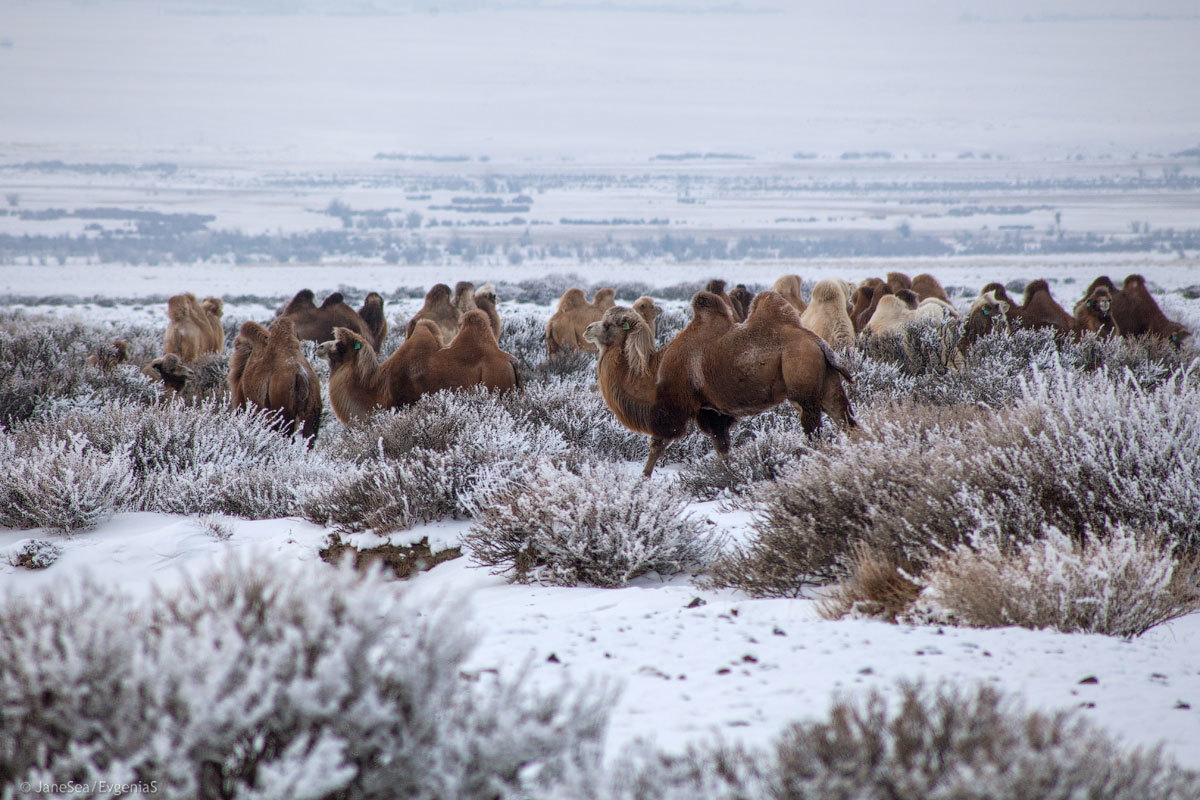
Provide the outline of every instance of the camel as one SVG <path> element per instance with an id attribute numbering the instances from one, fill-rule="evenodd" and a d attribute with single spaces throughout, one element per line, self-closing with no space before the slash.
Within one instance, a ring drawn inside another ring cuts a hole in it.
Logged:
<path id="1" fill-rule="evenodd" d="M 730 299 L 738 311 L 741 321 L 744 321 L 747 316 L 754 297 L 744 284 L 738 284 L 729 293 Z"/>
<path id="2" fill-rule="evenodd" d="M 185 363 L 194 361 L 204 352 L 219 352 L 224 342 L 223 332 L 217 338 L 209 316 L 193 293 L 185 293 L 168 298 L 168 313 L 169 321 L 164 337 L 164 354 L 175 354 Z"/>
<path id="3" fill-rule="evenodd" d="M 771 291 L 758 294 L 746 322 L 737 325 L 727 304 L 717 294 L 702 291 L 692 298 L 693 320 L 657 356 L 657 370 L 650 367 L 656 356 L 646 349 L 650 331 L 638 315 L 616 308 L 584 333 L 604 351 L 597 369 L 601 389 L 610 408 L 621 407 L 618 418 L 632 430 L 650 435 L 650 452 L 642 474 L 650 476 L 668 441 L 682 437 L 692 422 L 712 438 L 718 457 L 727 458 L 730 444 L 729 431 L 738 418 L 758 414 L 786 400 L 799 410 L 804 431 L 811 435 L 819 428 L 822 410 L 846 428 L 857 427 L 842 382 L 853 380 L 826 343 L 801 325 L 795 309 L 778 293 Z M 653 399 L 647 402 L 647 374 L 656 373 Z M 637 329 L 641 344 L 625 348 L 628 333 Z M 614 354 L 628 350 L 636 352 L 624 371 L 621 357 Z M 646 362 L 647 368 L 638 373 L 637 364 Z M 636 353 L 648 354 L 641 361 Z"/>
<path id="4" fill-rule="evenodd" d="M 312 444 L 319 430 L 322 407 L 320 382 L 312 366 L 303 355 L 293 319 L 288 315 L 276 320 L 269 331 L 254 321 L 244 322 L 236 339 L 228 377 L 232 406 L 243 409 L 249 404 L 263 410 L 280 412 L 280 428 L 290 435 L 298 431 Z"/>
<path id="5" fill-rule="evenodd" d="M 1111 337 L 1122 333 L 1113 319 L 1111 311 L 1113 298 L 1109 289 L 1102 284 L 1094 286 L 1085 298 L 1075 305 L 1074 314 L 1073 331 L 1077 338 L 1089 332 L 1102 337 Z"/>
<path id="6" fill-rule="evenodd" d="M 817 283 L 812 292 L 811 301 L 807 308 L 800 316 L 802 324 L 822 338 L 833 348 L 840 349 L 852 347 L 855 341 L 855 330 L 846 309 L 845 282 L 834 279 L 826 279 Z"/>
<path id="7" fill-rule="evenodd" d="M 212 341 L 215 346 L 214 352 L 219 353 L 223 352 L 225 344 L 225 331 L 222 323 L 223 311 L 223 300 L 217 297 L 209 296 L 203 299 L 200 304 L 212 331 Z"/>
<path id="8" fill-rule="evenodd" d="M 935 277 L 928 273 L 922 273 L 912 279 L 912 289 L 922 301 L 931 297 L 936 298 L 945 302 L 949 303 L 949 297 L 940 283 Z"/>
<path id="9" fill-rule="evenodd" d="M 748 308 L 744 309 L 734 302 L 730 296 L 726 291 L 726 281 L 719 279 L 711 279 L 706 286 L 704 290 L 718 295 L 731 311 L 736 322 L 744 321 L 748 312 Z"/>
<path id="10" fill-rule="evenodd" d="M 467 281 L 461 281 L 455 284 L 454 294 L 451 302 L 459 311 L 460 315 L 464 314 L 477 308 L 474 298 L 475 291 L 475 287 L 474 283 Z"/>
<path id="11" fill-rule="evenodd" d="M 863 330 L 874 335 L 896 335 L 902 333 L 905 326 L 911 323 L 929 320 L 941 323 L 952 317 L 957 317 L 957 312 L 948 304 L 934 298 L 927 299 L 914 308 L 909 307 L 898 294 L 882 296 L 876 304 L 876 308 Z M 910 294 L 910 290 L 901 290 Z"/>
<path id="12" fill-rule="evenodd" d="M 189 404 L 224 396 L 226 384 L 224 359 L 214 353 L 204 353 L 188 365 L 176 354 L 167 354 L 153 360 L 141 370 L 142 374 L 162 384 L 168 401 L 178 399 Z"/>
<path id="13" fill-rule="evenodd" d="M 368 328 L 373 345 L 377 350 L 381 348 L 387 336 L 388 326 L 384 309 L 384 300 L 378 292 L 370 292 L 364 300 L 363 304 L 358 310 L 359 316 Z"/>
<path id="14" fill-rule="evenodd" d="M 806 310 L 807 306 L 802 294 L 802 280 L 800 276 L 793 274 L 788 274 L 777 279 L 771 289 L 782 296 L 801 314 Z"/>
<path id="15" fill-rule="evenodd" d="M 429 319 L 418 320 L 402 345 L 380 365 L 375 351 L 364 337 L 347 328 L 336 328 L 334 339 L 321 344 L 316 354 L 330 362 L 329 396 L 335 413 L 346 424 L 363 417 L 376 407 L 397 408 L 416 402 L 422 395 L 442 390 L 482 386 L 502 392 L 520 387 L 520 377 L 516 359 L 499 348 L 486 313 L 477 309 L 463 316 L 461 329 L 450 345 L 442 347 L 439 327 Z"/>
<path id="16" fill-rule="evenodd" d="M 662 307 L 656 304 L 652 298 L 648 296 L 643 296 L 633 303 L 632 310 L 640 315 L 649 327 L 651 333 L 652 339 L 656 333 L 656 321 L 663 311 Z"/>
<path id="17" fill-rule="evenodd" d="M 987 335 L 996 329 L 1007 329 L 1008 319 L 1008 302 L 998 299 L 994 291 L 985 291 L 976 298 L 969 310 L 963 332 L 957 347 L 963 355 L 977 339 Z"/>
<path id="18" fill-rule="evenodd" d="M 497 341 L 499 341 L 502 330 L 502 324 L 496 307 L 497 299 L 493 284 L 488 283 L 478 289 L 474 295 L 474 301 L 478 308 L 488 316 L 491 328 Z"/>
<path id="19" fill-rule="evenodd" d="M 548 357 L 558 353 L 571 350 L 580 350 L 592 353 L 597 352 L 596 346 L 582 337 L 583 332 L 587 326 L 601 318 L 605 312 L 615 304 L 615 290 L 607 287 L 597 290 L 591 303 L 587 302 L 586 297 L 581 289 L 571 288 L 564 293 L 555 312 L 547 323 L 546 336 Z"/>
<path id="20" fill-rule="evenodd" d="M 430 320 L 438 329 L 440 338 L 443 344 L 448 344 L 458 333 L 462 314 L 452 301 L 450 286 L 438 282 L 427 292 L 422 308 L 408 321 L 405 333 L 406 338 L 411 336 L 419 320 Z"/>
<path id="21" fill-rule="evenodd" d="M 1072 315 L 1077 317 L 1088 298 L 1094 290 L 1100 287 L 1107 289 L 1111 298 L 1115 298 L 1119 290 L 1107 275 L 1098 277 L 1091 283 L 1083 294 L 1082 298 L 1077 302 L 1072 310 Z"/>
<path id="22" fill-rule="evenodd" d="M 857 322 L 858 317 L 865 312 L 872 302 L 874 287 L 884 283 L 880 278 L 866 278 L 851 291 L 849 315 L 857 333 L 862 328 Z"/>
<path id="23" fill-rule="evenodd" d="M 886 282 L 881 281 L 871 286 L 867 304 L 852 320 L 857 333 L 865 329 L 868 323 L 873 316 L 881 299 L 886 296 L 895 295 L 892 289 Z"/>
<path id="24" fill-rule="evenodd" d="M 1057 334 L 1068 334 L 1074 327 L 1074 318 L 1065 311 L 1053 298 L 1050 292 L 1048 282 L 1043 279 L 1038 279 L 1031 282 L 1025 287 L 1021 312 L 1025 326 L 1039 328 L 1053 328 Z"/>
<path id="25" fill-rule="evenodd" d="M 320 307 L 315 306 L 313 291 L 305 289 L 297 293 L 285 307 L 274 324 L 284 317 L 292 319 L 295 334 L 299 339 L 320 342 L 329 340 L 335 327 L 349 327 L 374 342 L 377 334 L 386 334 L 385 323 L 383 328 L 373 331 L 358 312 L 345 303 L 344 295 L 340 292 L 334 292 L 327 296 Z M 382 321 L 382 297 L 379 301 L 380 318 Z"/>
<path id="26" fill-rule="evenodd" d="M 103 346 L 88 358 L 88 364 L 104 373 L 112 372 L 118 365 L 129 361 L 129 345 L 127 341 L 117 338 L 107 345 Z"/>
<path id="27" fill-rule="evenodd" d="M 1146 288 L 1143 276 L 1135 274 L 1126 277 L 1121 290 L 1113 297 L 1112 308 L 1112 316 L 1123 336 L 1134 336 L 1149 335 L 1166 340 L 1181 348 L 1190 346 L 1192 337 L 1190 332 L 1185 326 L 1166 317 L 1153 297 Z"/>
<path id="28" fill-rule="evenodd" d="M 913 282 L 906 274 L 899 272 L 888 272 L 886 283 L 890 286 L 893 292 L 898 294 L 902 290 L 913 290 Z"/>

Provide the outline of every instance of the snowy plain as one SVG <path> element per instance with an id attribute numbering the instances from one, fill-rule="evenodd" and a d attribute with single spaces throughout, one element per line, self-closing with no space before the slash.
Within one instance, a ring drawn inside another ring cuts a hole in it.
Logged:
<path id="1" fill-rule="evenodd" d="M 1196 145 L 1200 126 L 1200 22 L 1190 4 L 1158 2 L 1140 19 L 1125 18 L 1120 2 L 1066 2 L 1067 17 L 1043 16 L 1043 3 L 936 3 L 924 12 L 859 3 L 690 15 L 665 2 L 623 13 L 598 6 L 429 14 L 430 3 L 400 3 L 394 14 L 282 14 L 234 3 L 11 0 L 0 17 L 0 189 L 18 210 L 100 207 L 214 215 L 216 228 L 250 232 L 338 230 L 342 223 L 321 210 L 337 199 L 355 207 L 428 212 L 454 193 L 447 189 L 410 201 L 409 181 L 570 174 L 576 185 L 535 196 L 531 220 L 588 217 L 670 218 L 653 233 L 713 234 L 890 231 L 905 221 L 917 232 L 993 231 L 1010 216 L 933 217 L 922 194 L 820 190 L 822 184 L 1104 180 L 1167 172 L 1195 178 L 1198 161 L 1170 155 Z M 898 679 L 996 684 L 1036 709 L 1071 708 L 1132 745 L 1161 745 L 1184 765 L 1200 769 L 1200 613 L 1159 627 L 1137 639 L 1010 629 L 934 628 L 818 618 L 815 599 L 767 600 L 646 576 L 624 590 L 511 585 L 462 559 L 443 563 L 409 583 L 426 597 L 469 595 L 481 644 L 468 667 L 512 674 L 528 662 L 537 681 L 604 676 L 623 686 L 609 729 L 609 754 L 642 737 L 672 749 L 705 737 L 765 744 L 790 720 L 823 716 L 838 692 L 892 691 Z M 391 291 L 465 279 L 517 281 L 575 272 L 588 282 L 639 281 L 658 287 L 715 277 L 768 285 L 781 273 L 855 280 L 889 271 L 932 272 L 945 284 L 974 291 L 990 280 L 1049 278 L 1058 301 L 1069 307 L 1095 275 L 1141 273 L 1165 290 L 1163 309 L 1197 329 L 1200 304 L 1172 292 L 1200 283 L 1200 259 L 1194 253 L 826 259 L 718 262 L 533 260 L 389 265 L 379 260 L 329 258 L 321 263 L 54 264 L 19 258 L 0 266 L 0 294 L 16 298 L 67 297 L 63 303 L 10 303 L 6 308 L 121 327 L 165 323 L 161 297 L 177 292 L 284 299 L 302 288 Z M 222 520 L 233 536 L 220 542 L 195 517 L 121 513 L 96 530 L 62 538 L 63 556 L 45 572 L 14 569 L 2 554 L 41 532 L 0 530 L 0 593 L 54 591 L 88 573 L 136 594 L 171 586 L 232 550 L 322 567 L 316 554 L 328 531 L 302 520 Z M 1018 219 L 1042 232 L 1060 209 L 1067 229 L 1109 235 L 1144 221 L 1154 227 L 1200 228 L 1200 202 L 1194 189 L 1116 191 L 1088 185 L 1081 189 L 963 190 L 939 204 L 1036 205 Z M 21 169 L 20 164 L 55 159 L 70 163 L 177 163 L 177 173 L 106 176 Z M 81 234 L 87 223 L 79 218 L 32 220 L 0 216 L 0 234 Z M 701 502 L 693 506 L 735 540 L 748 535 L 748 513 Z M 796 178 L 805 188 L 792 194 L 722 191 L 724 180 Z M 456 543 L 469 522 L 424 525 L 390 540 Z M 687 151 L 746 154 L 754 160 L 676 163 L 652 158 Z M 465 163 L 375 161 L 381 151 L 469 158 Z M 229 317 L 270 318 L 269 303 L 228 303 Z M 639 185 L 593 190 L 587 179 L 634 175 Z M 515 239 L 524 232 L 455 228 L 453 235 Z M 883 150 L 889 163 L 845 160 L 844 152 Z M 392 322 L 414 312 L 420 299 L 388 303 Z M 565 224 L 564 235 L 601 238 L 608 230 Z"/>

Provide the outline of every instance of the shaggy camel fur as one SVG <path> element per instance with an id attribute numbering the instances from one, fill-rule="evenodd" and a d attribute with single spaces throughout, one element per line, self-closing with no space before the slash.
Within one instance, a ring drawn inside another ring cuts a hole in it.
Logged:
<path id="1" fill-rule="evenodd" d="M 279 319 L 288 318 L 292 320 L 295 334 L 299 339 L 320 342 L 330 339 L 334 327 L 348 327 L 373 341 L 377 333 L 386 334 L 386 324 L 378 331 L 372 331 L 360 314 L 347 304 L 341 292 L 335 292 L 327 296 L 319 308 L 315 305 L 313 292 L 307 288 L 297 293 L 286 306 L 273 324 L 277 324 Z M 382 317 L 382 298 L 380 298 L 380 317 Z"/>
<path id="2" fill-rule="evenodd" d="M 119 365 L 129 361 L 129 345 L 127 341 L 118 338 L 109 344 L 103 346 L 89 357 L 88 364 L 106 373 L 111 372 Z"/>
<path id="3" fill-rule="evenodd" d="M 872 285 L 867 304 L 852 320 L 857 333 L 863 331 L 873 316 L 881 299 L 886 296 L 894 295 L 892 288 L 885 282 L 881 281 Z"/>
<path id="4" fill-rule="evenodd" d="M 802 294 L 802 280 L 800 276 L 792 274 L 782 276 L 775 281 L 772 290 L 779 294 L 801 314 L 806 310 L 807 306 Z"/>
<path id="5" fill-rule="evenodd" d="M 496 306 L 497 298 L 493 284 L 489 283 L 476 290 L 474 296 L 474 300 L 479 310 L 483 311 L 488 317 L 493 334 L 498 342 L 502 331 L 502 324 Z"/>
<path id="6" fill-rule="evenodd" d="M 331 370 L 329 384 L 331 405 L 343 424 L 362 417 L 376 407 L 397 408 L 413 403 L 423 395 L 441 390 L 482 386 L 503 392 L 521 386 L 517 360 L 499 348 L 485 313 L 477 309 L 463 316 L 461 330 L 449 346 L 442 347 L 439 329 L 431 320 L 419 320 L 406 340 L 383 364 L 379 364 L 374 350 L 364 338 L 346 328 L 336 329 L 335 339 L 318 346 L 317 355 L 328 359 Z"/>
<path id="7" fill-rule="evenodd" d="M 1053 328 L 1056 333 L 1063 334 L 1070 333 L 1074 326 L 1074 318 L 1054 300 L 1050 292 L 1048 283 L 1043 278 L 1029 282 L 1024 291 L 1021 315 L 1027 327 L 1046 328 Z"/>
<path id="8" fill-rule="evenodd" d="M 582 335 L 587 326 L 600 319 L 607 310 L 615 305 L 615 290 L 607 287 L 597 290 L 591 303 L 587 302 L 586 297 L 581 289 L 573 288 L 567 290 L 560 300 L 556 311 L 547 323 L 546 334 L 547 350 L 548 356 L 553 356 L 557 353 L 573 350 L 580 350 L 593 353 L 598 352 L 594 344 L 584 339 Z"/>
<path id="9" fill-rule="evenodd" d="M 930 320 L 940 323 L 958 315 L 949 304 L 936 299 L 929 299 L 919 304 L 915 309 L 910 307 L 897 295 L 885 295 L 880 298 L 875 310 L 864 329 L 873 335 L 893 335 L 902 333 L 905 326 L 911 323 Z"/>
<path id="10" fill-rule="evenodd" d="M 812 292 L 810 304 L 800 317 L 802 324 L 822 338 L 833 348 L 840 349 L 852 347 L 855 341 L 855 330 L 846 309 L 845 282 L 834 279 L 826 279 L 817 283 Z"/>
<path id="11" fill-rule="evenodd" d="M 644 400 L 632 394 L 620 395 L 621 403 L 640 420 L 647 420 L 651 438 L 650 451 L 643 474 L 650 475 L 667 442 L 683 436 L 692 422 L 712 438 L 719 457 L 728 457 L 729 431 L 738 418 L 760 413 L 786 400 L 800 412 L 802 426 L 809 435 L 819 429 L 822 410 L 848 429 L 857 426 L 843 388 L 843 380 L 853 380 L 826 343 L 801 325 L 795 309 L 777 292 L 762 292 L 755 299 L 746 323 L 736 325 L 729 307 L 716 294 L 701 291 L 692 299 L 693 319 L 663 351 L 658 366 L 654 398 L 650 407 L 642 407 Z M 589 337 L 598 342 L 604 339 L 604 331 L 590 328 Z M 600 327 L 612 320 L 606 315 Z"/>
<path id="12" fill-rule="evenodd" d="M 195 361 L 198 356 L 207 352 L 219 352 L 224 340 L 223 331 L 218 338 L 208 315 L 193 294 L 185 293 L 168 298 L 168 313 L 169 321 L 164 337 L 164 354 L 176 354 L 185 363 Z"/>
<path id="13" fill-rule="evenodd" d="M 1192 336 L 1190 332 L 1185 326 L 1166 317 L 1153 297 L 1146 288 L 1143 276 L 1134 274 L 1125 279 L 1122 289 L 1113 297 L 1112 315 L 1123 336 L 1151 335 L 1168 341 L 1179 347 L 1190 347 Z"/>
<path id="14" fill-rule="evenodd" d="M 1073 331 L 1077 337 L 1090 332 L 1102 337 L 1111 337 L 1121 333 L 1112 316 L 1112 294 L 1108 288 L 1103 285 L 1095 285 L 1084 299 L 1075 305 Z"/>
<path id="15" fill-rule="evenodd" d="M 898 294 L 902 290 L 913 290 L 913 282 L 906 274 L 899 272 L 888 272 L 886 281 L 894 293 Z"/>
<path id="16" fill-rule="evenodd" d="M 729 293 L 730 299 L 739 312 L 741 321 L 744 321 L 747 316 L 754 297 L 744 284 L 738 284 Z"/>
<path id="17" fill-rule="evenodd" d="M 474 283 L 467 281 L 459 281 L 455 286 L 454 295 L 452 299 L 452 304 L 459 310 L 460 315 L 472 310 L 476 310 L 477 306 L 474 299 L 475 287 Z"/>
<path id="18" fill-rule="evenodd" d="M 710 292 L 721 298 L 726 304 L 732 312 L 735 321 L 744 321 L 745 317 L 744 312 L 748 313 L 748 309 L 742 309 L 737 306 L 726 291 L 726 281 L 719 279 L 712 279 L 707 284 L 704 291 Z"/>
<path id="19" fill-rule="evenodd" d="M 213 341 L 217 344 L 214 352 L 219 353 L 223 352 L 225 344 L 225 334 L 222 322 L 223 312 L 223 299 L 211 296 L 207 296 L 201 302 L 201 307 L 204 312 L 212 331 Z"/>
<path id="20" fill-rule="evenodd" d="M 384 302 L 382 296 L 375 292 L 371 292 L 366 297 L 363 304 L 358 311 L 359 316 L 367 326 L 373 346 L 379 349 L 387 338 L 388 326 L 384 309 Z"/>
<path id="21" fill-rule="evenodd" d="M 648 326 L 650 330 L 652 339 L 656 334 L 656 321 L 663 311 L 662 307 L 656 304 L 652 298 L 648 296 L 642 296 L 632 304 L 632 310 L 641 316 Z"/>
<path id="22" fill-rule="evenodd" d="M 269 331 L 253 321 L 244 322 L 236 339 L 228 377 L 232 405 L 236 408 L 243 408 L 250 404 L 260 409 L 280 412 L 280 428 L 290 435 L 298 431 L 312 443 L 319 430 L 322 405 L 320 382 L 312 366 L 303 355 L 292 317 L 284 316 L 277 320 Z"/>
<path id="23" fill-rule="evenodd" d="M 958 344 L 958 349 L 964 354 L 978 338 L 988 335 L 995 329 L 1006 329 L 1008 321 L 1008 303 L 998 299 L 994 291 L 988 291 L 981 294 L 972 304 L 968 313 L 962 336 Z"/>
<path id="24" fill-rule="evenodd" d="M 849 315 L 857 333 L 861 328 L 857 322 L 858 317 L 865 312 L 872 302 L 874 287 L 884 283 L 880 278 L 866 278 L 851 290 Z"/>
<path id="25" fill-rule="evenodd" d="M 453 340 L 458 333 L 462 314 L 452 301 L 450 286 L 440 283 L 434 285 L 427 293 L 422 307 L 408 322 L 405 333 L 406 338 L 412 336 L 417 323 L 421 320 L 430 320 L 438 329 L 440 338 L 443 344 L 447 344 Z"/>
<path id="26" fill-rule="evenodd" d="M 922 273 L 912 279 L 912 289 L 922 301 L 931 297 L 936 298 L 945 302 L 949 303 L 949 297 L 940 283 L 935 277 L 928 273 Z"/>

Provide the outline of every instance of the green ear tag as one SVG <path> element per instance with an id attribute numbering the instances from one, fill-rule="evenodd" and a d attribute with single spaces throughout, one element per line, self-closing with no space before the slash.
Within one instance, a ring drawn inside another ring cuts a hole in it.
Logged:
<path id="1" fill-rule="evenodd" d="M 1093 303 L 1092 302 L 1088 302 L 1084 305 L 1086 305 L 1086 307 L 1091 308 L 1093 307 Z"/>
<path id="2" fill-rule="evenodd" d="M 985 316 L 990 316 L 991 311 L 987 309 L 983 309 L 982 311 Z"/>
<path id="3" fill-rule="evenodd" d="M 355 342 L 354 345 L 354 350 L 360 350 L 362 346 L 360 342 Z"/>
<path id="4" fill-rule="evenodd" d="M 624 322 L 622 326 L 623 330 L 628 331 L 630 328 L 630 323 L 628 322 Z"/>

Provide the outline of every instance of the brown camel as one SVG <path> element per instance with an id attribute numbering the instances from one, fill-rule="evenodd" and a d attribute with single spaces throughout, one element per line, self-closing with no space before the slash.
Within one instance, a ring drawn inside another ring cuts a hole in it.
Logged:
<path id="1" fill-rule="evenodd" d="M 1008 320 L 1008 302 L 997 299 L 994 289 L 982 293 L 973 303 L 968 313 L 963 332 L 958 344 L 959 351 L 964 354 L 978 338 L 988 335 L 994 330 L 1007 328 Z"/>
<path id="2" fill-rule="evenodd" d="M 496 307 L 497 299 L 493 284 L 489 283 L 476 290 L 474 296 L 474 300 L 479 310 L 483 311 L 488 317 L 493 334 L 498 342 L 502 331 L 502 324 Z"/>
<path id="3" fill-rule="evenodd" d="M 656 304 L 652 298 L 648 296 L 643 296 L 633 303 L 632 309 L 642 317 L 649 327 L 651 332 L 652 338 L 656 333 L 656 321 L 663 311 L 662 307 Z"/>
<path id="4" fill-rule="evenodd" d="M 852 290 L 850 297 L 850 304 L 849 315 L 856 328 L 856 332 L 861 329 L 857 326 L 856 321 L 859 315 L 866 311 L 872 300 L 874 287 L 884 283 L 880 278 L 868 278 L 860 282 L 857 287 Z"/>
<path id="5" fill-rule="evenodd" d="M 1074 326 L 1074 318 L 1052 298 L 1047 280 L 1037 279 L 1027 285 L 1024 292 L 1021 312 L 1027 326 L 1041 328 L 1053 328 L 1057 334 L 1069 334 Z"/>
<path id="6" fill-rule="evenodd" d="M 117 338 L 110 343 L 102 346 L 88 358 L 88 364 L 103 372 L 108 373 L 114 370 L 118 365 L 129 361 L 129 345 L 127 341 Z"/>
<path id="7" fill-rule="evenodd" d="M 299 339 L 320 342 L 330 339 L 334 327 L 348 327 L 374 341 L 374 334 L 357 311 L 345 303 L 345 299 L 341 292 L 331 293 L 319 307 L 315 305 L 313 291 L 305 289 L 297 293 L 291 301 L 287 304 L 274 324 L 280 319 L 286 317 L 292 320 L 295 334 Z M 382 311 L 382 298 L 380 304 Z"/>
<path id="8" fill-rule="evenodd" d="M 1079 337 L 1086 333 L 1094 333 L 1099 336 L 1108 338 L 1120 334 L 1120 330 L 1112 316 L 1112 294 L 1108 288 L 1101 284 L 1094 286 L 1085 298 L 1075 306 L 1074 315 L 1073 332 Z"/>
<path id="9" fill-rule="evenodd" d="M 474 298 L 475 288 L 474 283 L 467 281 L 461 281 L 456 283 L 453 297 L 451 302 L 459 311 L 461 315 L 477 308 Z"/>
<path id="10" fill-rule="evenodd" d="M 501 392 L 520 387 L 517 359 L 499 349 L 486 314 L 478 309 L 463 316 L 461 330 L 449 346 L 442 347 L 438 326 L 428 319 L 418 320 L 407 339 L 383 364 L 379 364 L 374 350 L 365 338 L 346 328 L 336 329 L 334 339 L 319 346 L 316 353 L 330 362 L 330 398 L 335 413 L 345 424 L 362 417 L 375 407 L 396 408 L 413 403 L 423 395 L 441 390 L 484 386 Z"/>
<path id="11" fill-rule="evenodd" d="M 748 312 L 748 308 L 744 309 L 739 306 L 730 296 L 726 291 L 726 281 L 719 279 L 711 279 L 706 286 L 704 290 L 718 295 L 731 311 L 736 322 L 744 321 Z"/>
<path id="12" fill-rule="evenodd" d="M 223 300 L 217 297 L 207 296 L 200 303 L 212 331 L 212 341 L 216 346 L 215 352 L 219 353 L 223 352 L 225 344 L 225 331 L 222 323 L 223 311 Z"/>
<path id="13" fill-rule="evenodd" d="M 405 333 L 406 338 L 412 335 L 416 325 L 421 320 L 430 320 L 439 329 L 439 336 L 443 344 L 448 344 L 458 333 L 462 314 L 452 301 L 450 286 L 440 283 L 434 285 L 427 293 L 422 307 L 408 322 Z"/>
<path id="14" fill-rule="evenodd" d="M 1134 274 L 1126 277 L 1121 290 L 1113 297 L 1112 315 L 1123 336 L 1134 336 L 1149 335 L 1168 341 L 1181 348 L 1190 346 L 1192 337 L 1190 331 L 1183 325 L 1167 318 L 1153 297 L 1146 288 L 1143 276 Z"/>
<path id="15" fill-rule="evenodd" d="M 384 309 L 384 301 L 380 293 L 372 292 L 365 297 L 363 304 L 357 312 L 368 329 L 372 343 L 377 350 L 381 348 L 387 336 L 388 326 Z"/>
<path id="16" fill-rule="evenodd" d="M 597 352 L 596 346 L 582 337 L 584 329 L 593 322 L 598 321 L 608 309 L 615 305 L 615 290 L 607 287 L 597 290 L 591 303 L 586 302 L 586 297 L 581 289 L 573 288 L 567 290 L 560 300 L 556 311 L 547 323 L 546 336 L 548 357 L 558 353 L 571 350 L 580 350 L 593 353 Z"/>
<path id="17" fill-rule="evenodd" d="M 856 333 L 863 331 L 867 326 L 876 311 L 880 301 L 883 297 L 893 295 L 895 291 L 886 283 L 881 281 L 871 287 L 867 305 L 857 315 L 852 318 Z"/>
<path id="18" fill-rule="evenodd" d="M 219 352 L 224 340 L 223 332 L 218 338 L 210 321 L 210 317 L 192 293 L 185 293 L 168 298 L 168 313 L 169 321 L 164 337 L 164 354 L 175 354 L 185 363 L 193 362 L 204 352 Z"/>
<path id="19" fill-rule="evenodd" d="M 749 309 L 753 301 L 754 295 L 752 295 L 744 284 L 738 284 L 729 293 L 729 297 L 738 313 L 741 321 L 745 320 L 749 313 Z"/>
<path id="20" fill-rule="evenodd" d="M 899 272 L 889 272 L 887 275 L 887 283 L 895 294 L 899 294 L 900 290 L 913 290 L 913 282 L 906 274 Z"/>
<path id="21" fill-rule="evenodd" d="M 933 297 L 948 303 L 949 297 L 940 283 L 935 277 L 928 273 L 922 273 L 912 279 L 912 289 L 921 301 Z"/>
<path id="22" fill-rule="evenodd" d="M 807 306 L 802 294 L 802 280 L 800 276 L 792 274 L 779 277 L 772 287 L 774 291 L 782 296 L 801 314 L 806 310 Z"/>
<path id="23" fill-rule="evenodd" d="M 627 388 L 620 383 L 619 358 L 602 387 L 609 407 L 622 406 L 623 415 L 639 422 L 633 429 L 651 435 L 650 451 L 643 474 L 650 475 L 667 442 L 683 436 L 692 422 L 712 438 L 719 457 L 728 457 L 729 430 L 738 418 L 760 413 L 786 400 L 799 410 L 804 431 L 812 435 L 819 427 L 822 410 L 848 429 L 857 426 L 843 388 L 843 380 L 853 380 L 826 343 L 801 325 L 796 311 L 778 292 L 762 292 L 755 299 L 746 322 L 737 325 L 727 304 L 715 294 L 701 291 L 692 299 L 693 319 L 658 356 L 654 400 L 646 406 L 644 383 L 639 380 Z M 589 328 L 588 337 L 612 350 L 635 325 L 615 312 Z"/>
<path id="24" fill-rule="evenodd" d="M 228 378 L 232 404 L 236 408 L 243 408 L 248 404 L 267 411 L 279 411 L 281 429 L 290 435 L 298 431 L 312 443 L 318 433 L 322 408 L 320 382 L 312 366 L 303 355 L 293 319 L 288 315 L 277 319 L 269 331 L 253 321 L 244 322 L 236 339 Z"/>

